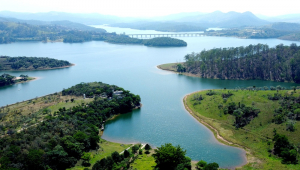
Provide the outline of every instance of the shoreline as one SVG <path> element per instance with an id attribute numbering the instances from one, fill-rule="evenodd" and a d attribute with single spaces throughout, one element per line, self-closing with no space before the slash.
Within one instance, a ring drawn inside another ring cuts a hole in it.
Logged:
<path id="1" fill-rule="evenodd" d="M 51 70 L 58 69 L 67 68 L 71 67 L 76 65 L 77 64 L 72 64 L 71 62 L 71 65 L 59 67 L 52 68 L 42 69 L 34 69 L 20 70 L 12 70 L 14 69 L 10 70 L 0 70 L 1 71 L 10 71 L 14 72 L 17 71 L 15 72 L 20 71 L 20 72 L 27 71 L 36 71 Z"/>
<path id="2" fill-rule="evenodd" d="M 219 131 L 215 127 L 211 125 L 202 118 L 197 116 L 188 106 L 187 103 L 187 97 L 195 93 L 197 93 L 203 91 L 207 91 L 205 90 L 202 90 L 194 92 L 188 94 L 184 96 L 183 100 L 184 106 L 187 112 L 191 115 L 200 123 L 206 127 L 211 131 L 212 131 L 217 141 L 218 141 L 222 144 L 230 146 L 235 147 L 242 149 L 245 153 L 245 157 L 246 163 L 242 165 L 239 165 L 233 168 L 237 169 L 235 168 L 240 168 L 250 163 L 255 161 L 250 161 L 251 157 L 254 157 L 253 153 L 252 155 L 250 149 L 244 146 L 240 145 L 236 143 L 231 142 L 230 140 L 226 139 L 220 135 Z"/>
<path id="3" fill-rule="evenodd" d="M 201 77 L 197 74 L 188 73 L 186 72 L 180 73 L 176 71 L 168 69 L 164 69 L 160 66 L 162 65 L 171 64 L 176 64 L 174 63 L 167 63 L 165 64 L 161 64 L 156 66 L 158 69 L 166 71 L 170 71 L 170 72 L 179 74 L 192 77 L 195 77 L 207 79 L 222 80 L 242 80 L 240 81 L 255 80 L 267 81 L 276 82 L 281 82 L 279 81 L 270 80 L 256 79 L 227 79 L 211 78 L 207 78 Z M 282 81 L 284 82 L 282 83 L 296 83 L 294 82 Z"/>

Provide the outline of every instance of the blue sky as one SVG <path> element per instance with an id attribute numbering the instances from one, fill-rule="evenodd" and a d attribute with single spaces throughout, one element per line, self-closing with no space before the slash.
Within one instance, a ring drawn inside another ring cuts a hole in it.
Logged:
<path id="1" fill-rule="evenodd" d="M 175 13 L 188 12 L 212 12 L 218 10 L 223 12 L 234 11 L 241 12 L 250 11 L 256 14 L 261 14 L 269 16 L 274 16 L 293 13 L 300 13 L 300 0 L 286 0 L 282 1 L 276 0 L 204 0 L 132 0 L 0 0 L 0 11 L 6 10 L 20 12 L 44 12 L 55 11 L 77 13 L 97 13 L 129 17 L 146 17 L 161 16 Z"/>

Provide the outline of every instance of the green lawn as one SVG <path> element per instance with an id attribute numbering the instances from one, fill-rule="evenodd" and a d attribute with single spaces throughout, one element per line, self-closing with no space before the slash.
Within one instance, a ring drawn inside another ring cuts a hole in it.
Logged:
<path id="1" fill-rule="evenodd" d="M 91 169 L 94 164 L 99 160 L 101 160 L 101 159 L 111 155 L 114 151 L 121 152 L 127 148 L 131 146 L 131 144 L 123 144 L 110 142 L 103 139 L 101 139 L 100 144 L 99 142 L 100 148 L 97 150 L 91 151 L 91 157 L 92 157 L 90 161 L 91 165 L 92 166 L 88 167 L 87 168 Z M 85 167 L 81 166 L 82 160 L 78 161 L 75 167 L 68 169 L 71 170 L 83 170 Z"/>
<path id="2" fill-rule="evenodd" d="M 218 130 L 219 134 L 226 139 L 234 143 L 236 143 L 249 149 L 250 153 L 247 154 L 249 163 L 241 168 L 244 169 L 300 169 L 300 165 L 289 165 L 281 164 L 281 160 L 267 151 L 273 148 L 273 143 L 271 139 L 273 138 L 273 129 L 275 128 L 279 134 L 285 134 L 291 142 L 297 146 L 300 146 L 300 131 L 298 127 L 300 127 L 300 121 L 296 122 L 296 131 L 292 132 L 286 130 L 286 123 L 278 124 L 272 123 L 274 110 L 280 106 L 278 101 L 272 101 L 267 98 L 267 95 L 277 93 L 277 91 L 249 91 L 245 90 L 243 91 L 239 90 L 239 91 L 230 90 L 234 95 L 230 97 L 225 102 L 220 94 L 224 93 L 228 93 L 228 90 L 214 90 L 217 94 L 216 95 L 209 96 L 205 94 L 209 91 L 203 91 L 192 94 L 187 97 L 187 105 L 193 112 L 195 116 L 203 120 Z M 218 108 L 226 105 L 231 101 L 255 107 L 261 110 L 257 117 L 252 120 L 249 124 L 242 128 L 236 129 L 233 125 L 235 118 L 231 115 L 224 115 L 223 110 Z M 194 95 L 203 95 L 204 99 L 200 103 L 194 99 Z M 278 92 L 284 95 L 292 91 L 283 90 Z M 298 90 L 295 96 L 299 96 L 300 92 Z M 267 144 L 269 140 L 270 145 Z"/>
<path id="3" fill-rule="evenodd" d="M 155 160 L 152 156 L 153 150 L 149 153 L 151 154 L 145 154 L 144 151 L 146 150 L 143 150 L 143 154 L 138 156 L 138 158 L 134 161 L 135 162 L 131 164 L 131 168 L 133 169 L 142 170 L 153 170 L 156 165 Z"/>

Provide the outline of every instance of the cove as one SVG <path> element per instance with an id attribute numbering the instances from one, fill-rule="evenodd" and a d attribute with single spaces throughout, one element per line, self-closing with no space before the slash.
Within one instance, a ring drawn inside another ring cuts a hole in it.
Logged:
<path id="1" fill-rule="evenodd" d="M 110 44 L 105 42 L 95 41 L 75 44 L 61 43 L 22 42 L 0 45 L 0 55 L 17 56 L 28 56 L 47 57 L 66 60 L 77 65 L 69 68 L 53 70 L 17 72 L 9 71 L 4 72 L 17 76 L 21 74 L 27 74 L 32 77 L 40 77 L 40 79 L 31 82 L 13 85 L 0 88 L 0 106 L 4 106 L 10 104 L 60 91 L 81 82 L 88 82 L 99 81 L 110 84 L 115 84 L 141 96 L 143 107 L 130 113 L 119 116 L 113 120 L 107 122 L 104 133 L 102 137 L 110 141 L 126 143 L 133 143 L 138 142 L 145 143 L 149 143 L 154 146 L 159 146 L 165 143 L 179 144 L 182 147 L 187 150 L 187 155 L 194 160 L 198 160 L 202 159 L 208 162 L 217 162 L 222 167 L 235 167 L 245 163 L 245 154 L 243 150 L 221 144 L 214 138 L 213 133 L 197 121 L 185 110 L 182 100 L 185 95 L 192 92 L 205 89 L 245 87 L 250 86 L 275 86 L 280 85 L 285 87 L 289 87 L 296 84 L 254 80 L 223 80 L 203 79 L 195 77 L 188 77 L 157 69 L 156 66 L 160 64 L 182 61 L 185 54 L 193 52 L 198 52 L 204 49 L 209 49 L 223 47 L 232 47 L 259 43 L 266 44 L 272 47 L 281 43 L 288 45 L 294 42 L 274 39 L 242 39 L 223 37 L 182 37 L 188 43 L 188 47 L 168 48 L 157 48 L 138 45 L 126 45 Z M 1 70 L 0 74 L 5 73 Z"/>

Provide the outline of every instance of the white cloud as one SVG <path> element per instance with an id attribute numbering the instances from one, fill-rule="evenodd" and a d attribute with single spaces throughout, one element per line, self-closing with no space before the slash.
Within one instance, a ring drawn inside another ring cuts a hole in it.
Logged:
<path id="1" fill-rule="evenodd" d="M 187 12 L 212 12 L 218 10 L 224 12 L 233 11 L 242 12 L 249 11 L 256 13 L 273 16 L 291 13 L 300 13 L 299 0 L 287 0 L 283 1 L 275 0 L 205 0 L 207 1 L 199 0 L 0 0 L 0 11 L 5 10 L 21 12 L 40 12 L 57 11 L 79 13 L 97 13 L 124 16 L 157 16 L 166 15 L 174 13 Z"/>

